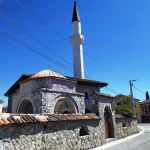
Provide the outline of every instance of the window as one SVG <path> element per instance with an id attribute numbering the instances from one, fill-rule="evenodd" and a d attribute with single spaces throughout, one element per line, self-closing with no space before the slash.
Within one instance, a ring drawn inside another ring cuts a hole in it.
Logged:
<path id="1" fill-rule="evenodd" d="M 81 136 L 89 135 L 89 132 L 88 127 L 85 126 L 81 127 L 79 136 L 80 135 Z"/>
<path id="2" fill-rule="evenodd" d="M 119 102 L 117 102 L 117 106 L 121 106 L 121 103 Z"/>
<path id="3" fill-rule="evenodd" d="M 122 125 L 122 127 L 126 127 L 127 126 L 126 123 L 123 122 Z"/>
<path id="4" fill-rule="evenodd" d="M 89 98 L 88 93 L 89 92 L 85 92 L 85 99 L 88 99 Z"/>

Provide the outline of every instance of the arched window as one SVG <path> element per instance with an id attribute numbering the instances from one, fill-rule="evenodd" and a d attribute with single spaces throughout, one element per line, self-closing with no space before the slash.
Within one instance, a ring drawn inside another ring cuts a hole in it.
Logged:
<path id="1" fill-rule="evenodd" d="M 85 93 L 85 99 L 89 99 L 89 96 L 87 90 Z"/>
<path id="2" fill-rule="evenodd" d="M 23 100 L 20 105 L 18 111 L 18 113 L 25 113 L 28 114 L 26 113 L 32 114 L 33 112 L 33 108 L 32 103 L 28 100 Z"/>
<path id="3" fill-rule="evenodd" d="M 62 113 L 64 114 L 70 114 L 70 111 L 67 111 L 67 110 Z"/>
<path id="4" fill-rule="evenodd" d="M 75 113 L 76 113 L 76 110 L 74 104 L 69 100 L 65 98 L 64 98 L 62 99 L 61 99 L 55 104 L 54 113 L 62 114 Z"/>
<path id="5" fill-rule="evenodd" d="M 89 135 L 89 132 L 88 127 L 85 126 L 81 127 L 79 136 L 80 135 L 81 136 Z"/>

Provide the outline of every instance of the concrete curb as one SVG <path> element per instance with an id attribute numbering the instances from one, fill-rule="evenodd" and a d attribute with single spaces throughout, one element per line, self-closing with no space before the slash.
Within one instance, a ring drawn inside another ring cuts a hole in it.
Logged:
<path id="1" fill-rule="evenodd" d="M 144 132 L 145 131 L 140 128 L 141 131 L 139 133 L 126 137 L 125 138 L 114 141 L 108 143 L 101 146 L 97 147 L 93 149 L 90 150 L 103 150 L 110 147 L 121 143 L 129 140 L 138 136 L 139 136 L 144 133 Z"/>

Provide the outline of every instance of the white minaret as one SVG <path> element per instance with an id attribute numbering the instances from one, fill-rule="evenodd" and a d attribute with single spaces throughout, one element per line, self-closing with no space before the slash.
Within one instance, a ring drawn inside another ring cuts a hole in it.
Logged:
<path id="1" fill-rule="evenodd" d="M 84 79 L 84 70 L 83 53 L 83 49 L 82 45 L 84 40 L 84 36 L 81 33 L 81 25 L 79 13 L 77 8 L 76 1 L 74 1 L 74 6 L 72 20 L 72 32 L 73 34 L 71 38 L 70 39 L 71 42 L 73 46 L 73 60 L 74 72 L 74 76 L 75 78 L 79 78 Z"/>

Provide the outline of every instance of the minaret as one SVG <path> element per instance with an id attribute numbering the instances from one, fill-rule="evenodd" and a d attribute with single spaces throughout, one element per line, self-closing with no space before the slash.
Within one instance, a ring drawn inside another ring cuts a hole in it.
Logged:
<path id="1" fill-rule="evenodd" d="M 76 1 L 74 1 L 74 6 L 72 20 L 72 34 L 73 34 L 71 38 L 70 39 L 71 43 L 73 46 L 73 62 L 74 72 L 74 76 L 75 78 L 79 78 L 84 79 L 84 71 L 83 54 L 83 49 L 82 45 L 84 40 L 84 36 L 81 33 L 81 25 L 79 13 L 77 7 Z"/>

